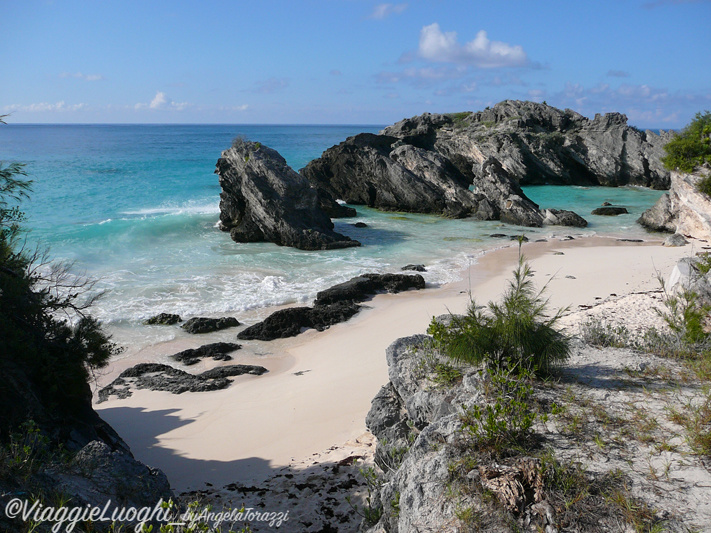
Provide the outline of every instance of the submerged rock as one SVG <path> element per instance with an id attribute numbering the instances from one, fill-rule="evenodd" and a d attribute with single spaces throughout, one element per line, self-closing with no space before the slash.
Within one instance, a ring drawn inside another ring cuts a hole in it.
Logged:
<path id="1" fill-rule="evenodd" d="M 178 323 L 182 321 L 182 319 L 179 315 L 175 314 L 165 313 L 161 313 L 144 321 L 144 325 L 173 325 Z"/>
<path id="2" fill-rule="evenodd" d="M 427 270 L 424 264 L 409 264 L 402 267 L 401 270 L 404 271 L 426 272 Z"/>
<path id="3" fill-rule="evenodd" d="M 261 144 L 237 139 L 231 148 L 223 152 L 216 169 L 222 191 L 220 197 L 220 229 L 230 232 L 231 238 L 237 242 L 260 242 L 265 241 L 306 250 L 332 249 L 356 246 L 361 244 L 332 230 L 333 224 L 321 205 L 326 205 L 335 212 L 343 212 L 328 191 L 319 194 L 306 179 L 290 168 L 278 152 Z"/>
<path id="4" fill-rule="evenodd" d="M 200 334 L 212 332 L 232 327 L 240 326 L 240 322 L 234 317 L 211 318 L 201 317 L 195 317 L 190 319 L 181 326 L 182 329 L 191 334 Z"/>
<path id="5" fill-rule="evenodd" d="M 592 215 L 611 216 L 616 216 L 622 214 L 628 214 L 628 210 L 626 208 L 617 206 L 605 206 L 594 209 L 591 213 Z"/>

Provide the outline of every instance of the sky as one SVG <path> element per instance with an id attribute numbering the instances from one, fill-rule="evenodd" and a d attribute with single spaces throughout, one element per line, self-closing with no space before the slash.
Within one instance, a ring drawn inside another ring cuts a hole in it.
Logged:
<path id="1" fill-rule="evenodd" d="M 596 113 L 623 112 L 637 128 L 681 129 L 700 111 L 711 109 L 711 0 L 468 0 L 442 0 L 383 3 L 367 0 L 203 0 L 199 1 L 115 0 L 0 0 L 0 16 L 4 22 L 0 38 L 0 111 L 11 123 L 218 123 L 241 124 L 387 124 L 426 112 L 478 111 L 506 99 L 531 100 L 573 110 L 592 118 Z"/>

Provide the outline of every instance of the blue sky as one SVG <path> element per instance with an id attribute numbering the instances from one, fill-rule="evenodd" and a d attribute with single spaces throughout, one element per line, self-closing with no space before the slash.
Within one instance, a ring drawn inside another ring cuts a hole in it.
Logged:
<path id="1" fill-rule="evenodd" d="M 386 124 L 425 112 L 477 111 L 505 99 L 544 101 L 561 108 L 571 108 L 587 116 L 612 111 L 624 112 L 637 127 L 680 128 L 698 112 L 711 108 L 711 0 L 520 1 L 514 0 L 381 2 L 365 0 L 214 0 L 159 2 L 154 0 L 34 1 L 0 1 L 0 15 L 5 24 L 0 36 L 0 113 L 10 113 L 12 123 L 169 123 Z"/>

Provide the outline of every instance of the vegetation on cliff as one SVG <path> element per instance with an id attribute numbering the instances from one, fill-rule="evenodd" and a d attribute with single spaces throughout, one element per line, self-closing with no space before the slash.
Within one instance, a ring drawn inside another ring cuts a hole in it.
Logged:
<path id="1" fill-rule="evenodd" d="M 691 174 L 696 168 L 711 162 L 711 112 L 705 111 L 704 113 L 698 112 L 693 120 L 665 146 L 666 156 L 661 159 L 666 168 Z M 711 197 L 711 177 L 706 176 L 697 185 L 698 190 Z"/>

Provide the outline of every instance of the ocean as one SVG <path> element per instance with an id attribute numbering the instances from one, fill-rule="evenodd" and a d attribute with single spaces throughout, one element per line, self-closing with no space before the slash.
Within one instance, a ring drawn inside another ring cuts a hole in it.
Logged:
<path id="1" fill-rule="evenodd" d="M 376 211 L 356 205 L 358 218 L 335 220 L 336 230 L 362 242 L 363 247 L 329 251 L 301 251 L 265 243 L 237 244 L 217 228 L 220 186 L 214 171 L 216 160 L 238 135 L 278 150 L 297 171 L 328 148 L 359 132 L 377 132 L 384 126 L 163 125 L 10 125 L 0 127 L 0 160 L 24 162 L 34 187 L 30 199 L 24 203 L 28 246 L 48 247 L 52 259 L 74 262 L 74 270 L 98 281 L 94 289 L 106 292 L 91 312 L 107 326 L 117 341 L 139 347 L 171 339 L 173 329 L 143 326 L 140 322 L 159 312 L 178 313 L 184 318 L 228 314 L 237 316 L 274 305 L 309 302 L 319 290 L 366 272 L 393 272 L 410 263 L 424 263 L 428 270 L 424 275 L 430 286 L 454 281 L 484 250 L 509 242 L 490 234 L 525 235 L 532 239 L 571 235 L 609 235 L 627 238 L 644 238 L 648 234 L 634 222 L 662 193 L 637 187 L 616 188 L 545 186 L 525 187 L 526 194 L 543 207 L 574 210 L 591 223 L 586 229 L 555 227 L 535 229 L 471 220 L 450 220 L 436 216 Z M 591 216 L 590 211 L 605 201 L 627 207 L 631 214 L 614 217 Z M 365 222 L 368 228 L 354 228 L 354 222 Z"/>

